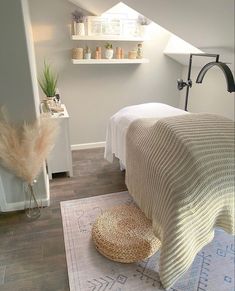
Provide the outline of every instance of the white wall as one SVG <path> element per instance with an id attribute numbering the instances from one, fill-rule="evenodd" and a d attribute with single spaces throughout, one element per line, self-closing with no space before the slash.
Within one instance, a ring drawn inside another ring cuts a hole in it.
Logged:
<path id="1" fill-rule="evenodd" d="M 70 122 L 71 144 L 79 144 L 104 141 L 107 121 L 111 115 L 124 106 L 146 102 L 163 102 L 175 106 L 179 104 L 179 93 L 176 89 L 176 80 L 181 74 L 182 66 L 176 63 L 162 54 L 169 38 L 169 33 L 155 25 L 154 32 L 154 40 L 144 43 L 144 55 L 150 59 L 150 64 L 134 65 L 73 65 L 70 60 L 72 47 L 85 46 L 86 43 L 70 41 L 70 32 L 71 14 L 77 7 L 65 0 L 53 0 L 49 1 L 45 0 L 40 1 L 34 0 L 30 0 L 30 7 L 38 71 L 41 71 L 44 59 L 49 60 L 53 66 L 58 71 L 59 77 L 59 81 L 58 85 L 62 99 L 66 105 L 71 118 Z M 126 51 L 137 45 L 137 43 L 128 44 L 118 43 L 112 43 L 116 46 L 124 46 Z M 86 42 L 90 46 L 94 45 L 92 42 Z M 104 42 L 99 44 L 103 46 Z"/>
<path id="2" fill-rule="evenodd" d="M 25 120 L 30 121 L 35 119 L 39 112 L 38 108 L 39 102 L 36 80 L 36 74 L 32 41 L 30 34 L 30 22 L 27 4 L 26 0 L 17 1 L 11 0 L 0 0 L 0 33 L 1 37 L 0 54 L 0 105 L 5 105 L 9 113 L 10 119 L 16 123 L 20 123 Z M 0 211 L 4 211 L 15 210 L 24 208 L 24 202 L 25 198 L 22 189 L 22 182 L 12 174 L 0 167 Z M 39 179 L 39 188 L 42 199 L 48 202 L 48 194 L 46 184 L 45 170 Z"/>
<path id="3" fill-rule="evenodd" d="M 205 112 L 218 114 L 229 118 L 234 120 L 234 108 L 235 94 L 227 92 L 227 86 L 225 78 L 223 73 L 220 69 L 216 67 L 209 70 L 205 76 L 202 84 L 196 84 L 195 81 L 200 70 L 201 69 L 197 67 L 193 67 L 192 72 L 192 77 L 193 85 L 189 92 L 188 107 L 188 111 L 196 113 Z M 185 97 L 186 91 L 186 87 L 181 91 L 181 95 L 179 107 L 184 108 Z M 183 71 L 183 79 L 186 80 L 188 68 L 186 66 Z"/>

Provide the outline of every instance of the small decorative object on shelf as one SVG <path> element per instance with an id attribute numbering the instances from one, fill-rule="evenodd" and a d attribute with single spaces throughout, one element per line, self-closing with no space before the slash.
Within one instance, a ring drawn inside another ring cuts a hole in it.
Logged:
<path id="1" fill-rule="evenodd" d="M 85 20 L 83 13 L 80 11 L 76 10 L 72 13 L 73 19 L 73 30 L 74 34 L 81 35 L 79 36 L 84 36 L 85 34 L 85 29 L 84 18 Z"/>
<path id="2" fill-rule="evenodd" d="M 121 59 L 124 59 L 125 57 L 124 50 L 125 49 L 121 48 Z"/>
<path id="3" fill-rule="evenodd" d="M 128 58 L 131 59 L 136 59 L 137 57 L 137 51 L 136 50 L 132 50 L 128 52 Z"/>
<path id="4" fill-rule="evenodd" d="M 85 35 L 85 27 L 84 23 L 77 23 L 77 35 L 81 35 L 81 36 Z"/>
<path id="5" fill-rule="evenodd" d="M 105 58 L 108 59 L 112 59 L 113 57 L 113 48 L 111 43 L 106 43 L 105 48 L 106 48 L 105 53 Z"/>
<path id="6" fill-rule="evenodd" d="M 116 51 L 115 56 L 116 59 L 121 59 L 121 47 L 116 47 Z"/>
<path id="7" fill-rule="evenodd" d="M 122 33 L 120 34 L 127 36 L 134 37 L 138 37 L 139 35 L 139 25 L 137 20 L 135 19 L 123 19 L 121 20 L 122 26 Z"/>
<path id="8" fill-rule="evenodd" d="M 87 21 L 88 31 L 88 35 L 120 35 L 121 31 L 121 21 L 118 19 L 112 19 L 103 17 L 93 16 L 88 16 L 86 17 Z"/>
<path id="9" fill-rule="evenodd" d="M 96 49 L 95 54 L 95 59 L 101 59 L 99 57 L 99 53 Z"/>
<path id="10" fill-rule="evenodd" d="M 102 58 L 102 54 L 101 47 L 96 47 L 95 58 L 96 59 L 101 59 Z"/>
<path id="11" fill-rule="evenodd" d="M 115 56 L 116 59 L 124 59 L 124 52 L 123 48 L 119 47 L 116 47 L 116 51 Z"/>
<path id="12" fill-rule="evenodd" d="M 91 50 L 87 45 L 84 51 L 84 58 L 87 59 L 91 59 Z"/>
<path id="13" fill-rule="evenodd" d="M 25 122 L 22 126 L 17 126 L 11 123 L 7 117 L 3 109 L 1 107 L 0 114 L 0 161 L 1 165 L 13 173 L 22 180 L 26 194 L 26 215 L 30 218 L 34 219 L 40 216 L 40 204 L 36 195 L 35 188 L 35 180 L 41 172 L 41 169 L 45 159 L 53 147 L 57 131 L 57 123 L 55 119 L 53 119 L 42 117 L 34 122 L 29 124 Z"/>
<path id="14" fill-rule="evenodd" d="M 143 57 L 143 51 L 142 44 L 140 43 L 138 44 L 137 53 L 137 57 L 138 59 L 142 59 Z"/>
<path id="15" fill-rule="evenodd" d="M 72 58 L 75 59 L 83 59 L 83 48 L 74 48 L 72 51 Z"/>
<path id="16" fill-rule="evenodd" d="M 150 20 L 144 16 L 143 15 L 139 15 L 138 19 L 139 25 L 139 35 L 142 37 L 146 37 L 147 35 L 147 30 L 148 26 L 151 22 L 151 20 Z"/>

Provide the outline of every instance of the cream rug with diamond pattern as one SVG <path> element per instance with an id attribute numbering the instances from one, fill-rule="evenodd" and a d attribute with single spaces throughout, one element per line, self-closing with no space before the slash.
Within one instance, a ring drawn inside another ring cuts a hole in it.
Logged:
<path id="1" fill-rule="evenodd" d="M 158 263 L 160 252 L 157 253 L 150 258 L 134 264 L 122 264 L 108 260 L 97 252 L 91 238 L 91 227 L 97 216 L 107 209 L 116 205 L 133 203 L 131 196 L 126 192 L 109 194 L 82 199 L 61 202 L 61 207 L 67 263 L 70 288 L 71 291 L 135 291 L 152 290 L 156 291 L 161 290 L 158 272 Z M 200 251 L 196 257 L 191 267 L 170 290 L 173 291 L 234 291 L 234 270 L 235 256 L 234 237 L 220 230 L 216 230 L 214 240 Z"/>

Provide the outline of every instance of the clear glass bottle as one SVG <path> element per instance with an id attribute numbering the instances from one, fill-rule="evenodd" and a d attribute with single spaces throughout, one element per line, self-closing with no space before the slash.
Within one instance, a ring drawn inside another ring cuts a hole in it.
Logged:
<path id="1" fill-rule="evenodd" d="M 40 217 L 41 213 L 42 202 L 40 198 L 39 200 L 36 193 L 38 189 L 37 184 L 37 180 L 35 180 L 31 183 L 23 182 L 23 187 L 25 194 L 25 210 L 26 216 L 30 219 L 35 219 L 39 217 Z"/>

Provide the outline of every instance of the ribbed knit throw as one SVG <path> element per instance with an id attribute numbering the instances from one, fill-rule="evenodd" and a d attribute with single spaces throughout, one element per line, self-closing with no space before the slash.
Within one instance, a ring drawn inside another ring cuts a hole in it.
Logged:
<path id="1" fill-rule="evenodd" d="M 126 163 L 126 182 L 129 192 L 148 218 L 152 219 L 154 232 L 157 237 L 161 240 L 162 244 L 160 259 L 159 273 L 162 284 L 166 288 L 170 287 L 190 266 L 198 252 L 213 239 L 215 227 L 220 227 L 229 233 L 234 234 L 234 138 L 234 123 L 230 120 L 220 116 L 209 114 L 189 114 L 180 116 L 164 118 L 158 121 L 151 119 L 143 119 L 133 122 L 128 129 L 126 147 L 127 154 Z"/>

